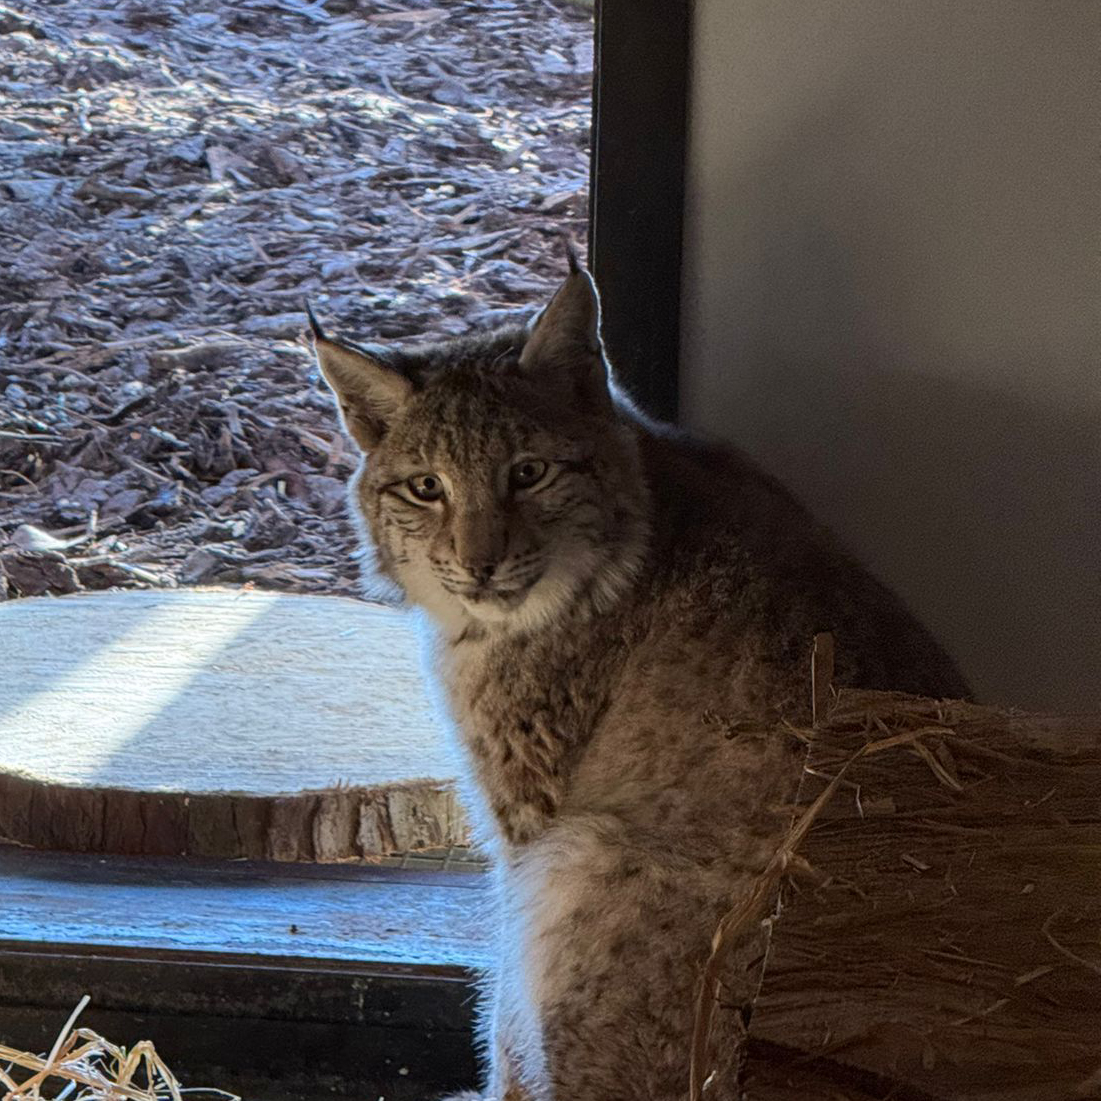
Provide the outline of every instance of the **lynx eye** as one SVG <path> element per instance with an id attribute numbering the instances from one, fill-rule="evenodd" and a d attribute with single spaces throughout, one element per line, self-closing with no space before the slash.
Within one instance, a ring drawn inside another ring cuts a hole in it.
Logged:
<path id="1" fill-rule="evenodd" d="M 543 479 L 548 469 L 548 464 L 542 460 L 530 459 L 515 463 L 510 470 L 510 486 L 515 489 L 523 489 L 532 487 Z"/>
<path id="2" fill-rule="evenodd" d="M 408 479 L 406 484 L 413 496 L 422 501 L 431 502 L 438 500 L 444 495 L 444 484 L 437 474 L 420 474 Z"/>

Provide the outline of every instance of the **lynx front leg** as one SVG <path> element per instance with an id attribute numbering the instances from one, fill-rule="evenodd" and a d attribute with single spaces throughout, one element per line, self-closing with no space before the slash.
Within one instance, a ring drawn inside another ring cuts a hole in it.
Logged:
<path id="1" fill-rule="evenodd" d="M 484 1095 L 471 1091 L 465 1091 L 459 1094 L 449 1095 L 440 1101 L 534 1101 L 530 1094 L 517 1084 L 513 1083 L 505 1088 L 505 1092 L 501 1094 L 491 1093 Z"/>
<path id="2" fill-rule="evenodd" d="M 536 1097 L 523 1085 L 517 1076 L 517 1068 L 506 1050 L 500 1045 L 494 1061 L 492 1081 L 487 1101 L 537 1101 Z"/>
<path id="3" fill-rule="evenodd" d="M 513 876 L 501 885 L 500 906 L 501 920 L 496 964 L 488 986 L 483 1023 L 485 1048 L 490 1054 L 490 1064 L 485 1101 L 552 1101 L 547 1078 L 541 1025 L 531 983 L 533 973 L 524 896 Z"/>
<path id="4" fill-rule="evenodd" d="M 526 1002 L 526 992 L 518 986 L 519 973 L 506 971 L 495 978 L 489 1022 L 489 1049 L 492 1053 L 485 1101 L 550 1101 L 547 1091 L 539 1088 L 543 1062 L 541 1050 L 537 1049 L 538 1039 L 525 1015 L 516 1010 Z"/>
<path id="5" fill-rule="evenodd" d="M 516 1076 L 514 1061 L 510 1059 L 502 1044 L 496 1044 L 489 1076 L 489 1086 L 484 1094 L 473 1091 L 465 1091 L 442 1098 L 441 1101 L 539 1101 L 536 1097 L 523 1086 Z"/>

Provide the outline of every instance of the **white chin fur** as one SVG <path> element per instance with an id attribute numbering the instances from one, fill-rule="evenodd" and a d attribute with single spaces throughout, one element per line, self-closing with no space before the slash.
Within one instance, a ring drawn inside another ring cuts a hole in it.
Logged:
<path id="1" fill-rule="evenodd" d="M 512 619 L 520 610 L 530 595 L 529 592 L 521 602 L 509 604 L 486 599 L 476 601 L 461 597 L 455 598 L 471 619 L 486 623 L 505 623 Z"/>
<path id="2" fill-rule="evenodd" d="M 427 565 L 405 571 L 400 579 L 409 600 L 423 608 L 447 635 L 457 636 L 474 621 L 508 633 L 532 631 L 547 625 L 560 616 L 586 586 L 590 587 L 595 609 L 599 612 L 608 607 L 630 582 L 638 566 L 638 559 L 625 555 L 613 561 L 593 546 L 576 551 L 559 554 L 519 604 L 509 605 L 486 600 L 471 601 L 446 592 Z"/>

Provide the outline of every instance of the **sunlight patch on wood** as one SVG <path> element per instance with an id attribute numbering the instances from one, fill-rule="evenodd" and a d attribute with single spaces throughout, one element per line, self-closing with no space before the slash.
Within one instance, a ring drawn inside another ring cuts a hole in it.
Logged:
<path id="1" fill-rule="evenodd" d="M 48 651 L 55 646 L 71 653 L 90 642 L 87 658 L 66 674 L 50 680 L 11 710 L 3 709 L 5 692 L 0 691 L 0 739 L 4 765 L 34 773 L 48 768 L 59 782 L 78 783 L 95 777 L 110 756 L 122 748 L 179 697 L 200 672 L 215 661 L 251 622 L 266 612 L 278 597 L 274 594 L 252 594 L 233 617 L 181 617 L 181 610 L 201 603 L 201 595 L 174 592 L 169 602 L 150 600 L 132 629 L 116 640 L 98 644 L 94 637 L 84 640 L 70 624 L 62 633 L 52 634 L 43 608 L 39 608 L 39 625 L 23 643 L 48 667 Z M 58 741 L 70 732 L 77 735 L 67 740 L 63 757 L 58 755 Z M 95 737 L 81 738 L 77 732 L 95 727 Z M 172 660 L 158 660 L 168 654 Z"/>

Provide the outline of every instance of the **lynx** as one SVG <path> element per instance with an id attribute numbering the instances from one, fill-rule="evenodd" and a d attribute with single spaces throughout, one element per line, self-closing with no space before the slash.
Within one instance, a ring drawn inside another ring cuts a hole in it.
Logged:
<path id="1" fill-rule="evenodd" d="M 969 690 L 949 657 L 893 594 L 856 563 L 784 488 L 736 451 L 696 441 L 641 414 L 614 382 L 600 339 L 600 303 L 593 280 L 571 254 L 569 275 L 533 322 L 441 343 L 387 350 L 331 339 L 310 315 L 316 356 L 349 433 L 364 455 L 349 492 L 380 571 L 428 614 L 437 642 L 435 661 L 462 763 L 461 795 L 495 880 L 496 963 L 486 980 L 480 1024 L 489 1066 L 483 1097 L 503 1101 L 684 1101 L 695 988 L 717 921 L 765 866 L 786 829 L 801 767 L 801 743 L 776 733 L 779 717 L 805 722 L 809 643 L 816 631 L 830 630 L 837 639 L 836 683 L 963 698 Z M 755 971 L 750 957 L 728 975 L 716 1044 L 721 1066 L 708 1097 L 733 1099 Z"/>

